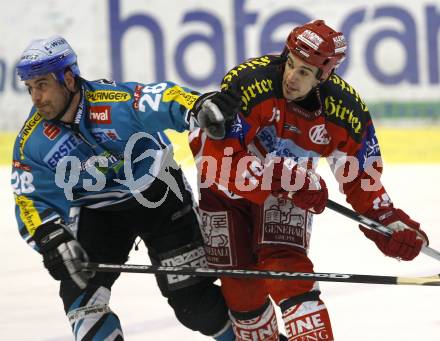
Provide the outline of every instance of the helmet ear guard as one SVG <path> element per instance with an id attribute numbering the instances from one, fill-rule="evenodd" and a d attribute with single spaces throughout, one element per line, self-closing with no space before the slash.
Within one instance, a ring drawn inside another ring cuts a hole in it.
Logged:
<path id="1" fill-rule="evenodd" d="M 77 62 L 77 55 L 65 39 L 60 36 L 53 36 L 46 39 L 39 39 L 32 41 L 22 54 L 19 62 L 16 67 L 17 73 L 22 81 L 27 80 L 50 73 L 54 73 L 56 78 L 60 83 L 64 84 L 64 73 L 67 67 L 71 70 L 75 77 L 80 76 L 80 71 Z"/>
<path id="2" fill-rule="evenodd" d="M 58 81 L 62 84 L 66 83 L 65 82 L 65 74 L 67 71 L 71 71 L 76 79 L 80 74 L 79 68 L 76 62 L 75 63 L 75 64 L 70 65 L 62 69 L 55 72 L 54 73 L 55 76 Z"/>
<path id="3" fill-rule="evenodd" d="M 345 58 L 345 52 L 347 47 L 345 37 L 341 32 L 337 32 L 325 24 L 324 20 L 317 20 L 293 29 L 287 38 L 285 47 L 281 56 L 286 56 L 291 53 L 300 58 L 305 62 L 318 68 L 319 70 L 317 77 L 320 81 L 326 80 L 330 75 L 340 64 Z"/>

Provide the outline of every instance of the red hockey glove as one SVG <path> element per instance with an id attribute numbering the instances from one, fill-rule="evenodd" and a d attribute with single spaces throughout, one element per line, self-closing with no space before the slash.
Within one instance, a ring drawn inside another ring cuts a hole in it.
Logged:
<path id="1" fill-rule="evenodd" d="M 283 164 L 276 164 L 274 170 L 274 180 L 272 188 L 272 193 L 277 196 L 281 196 L 286 197 L 293 201 L 294 205 L 305 210 L 308 210 L 315 214 L 319 214 L 323 212 L 326 206 L 328 199 L 328 192 L 326 184 L 320 176 L 311 170 L 297 165 L 295 166 L 289 171 L 291 176 L 289 184 L 284 184 L 281 174 L 282 174 Z M 294 191 L 288 191 L 288 185 L 292 185 L 295 189 Z"/>
<path id="2" fill-rule="evenodd" d="M 420 228 L 420 224 L 414 221 L 406 214 L 402 210 L 391 207 L 390 208 L 378 210 L 371 210 L 364 215 L 390 228 L 393 232 L 391 237 L 386 236 L 375 231 L 367 229 L 365 226 L 359 225 L 360 228 L 367 238 L 375 242 L 377 246 L 386 256 L 393 257 L 408 261 L 413 259 L 419 254 L 422 247 L 428 244 L 428 237 Z"/>

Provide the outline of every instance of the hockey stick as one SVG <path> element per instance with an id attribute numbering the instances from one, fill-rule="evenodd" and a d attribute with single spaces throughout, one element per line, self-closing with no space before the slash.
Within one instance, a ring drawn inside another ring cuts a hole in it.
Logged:
<path id="1" fill-rule="evenodd" d="M 274 271 L 247 270 L 241 269 L 224 269 L 202 268 L 179 266 L 161 266 L 145 265 L 123 264 L 111 264 L 93 263 L 82 263 L 83 269 L 86 270 L 102 272 L 118 272 L 141 273 L 163 274 L 190 275 L 204 277 L 216 277 L 225 276 L 230 277 L 280 279 L 291 280 L 308 280 L 333 282 L 356 283 L 399 285 L 417 285 L 440 286 L 440 275 L 424 277 L 401 277 L 351 274 L 331 273 L 318 273 L 296 272 Z"/>
<path id="2" fill-rule="evenodd" d="M 374 231 L 381 233 L 385 235 L 390 236 L 392 233 L 391 229 L 385 226 L 380 224 L 375 221 L 360 214 L 354 211 L 331 200 L 328 200 L 327 205 L 328 208 L 333 210 L 353 220 L 358 222 Z M 427 246 L 424 246 L 421 251 L 423 253 L 437 260 L 440 260 L 440 252 Z"/>

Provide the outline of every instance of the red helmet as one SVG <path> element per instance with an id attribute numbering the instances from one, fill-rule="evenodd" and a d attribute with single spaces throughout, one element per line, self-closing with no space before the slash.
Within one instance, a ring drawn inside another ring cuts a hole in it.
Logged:
<path id="1" fill-rule="evenodd" d="M 321 72 L 316 76 L 321 81 L 325 80 L 331 73 L 345 59 L 346 42 L 344 36 L 341 32 L 337 32 L 325 24 L 324 20 L 317 20 L 298 27 L 294 28 L 286 40 L 286 47 L 283 54 L 290 52 L 300 58 L 305 62 L 319 68 Z"/>

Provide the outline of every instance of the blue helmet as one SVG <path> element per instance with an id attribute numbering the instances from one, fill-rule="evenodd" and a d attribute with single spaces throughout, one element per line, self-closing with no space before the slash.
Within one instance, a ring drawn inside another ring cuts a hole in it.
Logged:
<path id="1" fill-rule="evenodd" d="M 19 62 L 16 67 L 18 76 L 24 81 L 40 76 L 51 73 L 54 73 L 59 82 L 64 83 L 64 72 L 67 67 L 73 72 L 74 76 L 80 76 L 80 71 L 77 64 L 77 56 L 66 40 L 60 36 L 52 36 L 46 39 L 39 39 L 32 41 L 28 47 L 23 52 Z"/>

